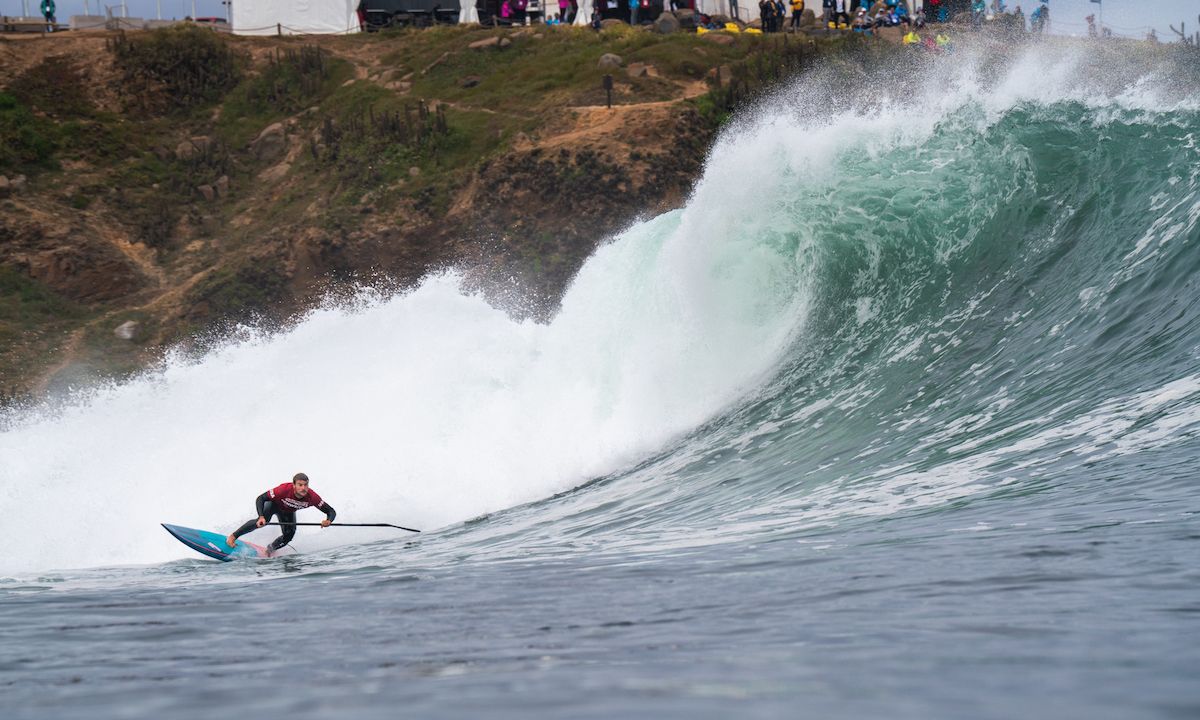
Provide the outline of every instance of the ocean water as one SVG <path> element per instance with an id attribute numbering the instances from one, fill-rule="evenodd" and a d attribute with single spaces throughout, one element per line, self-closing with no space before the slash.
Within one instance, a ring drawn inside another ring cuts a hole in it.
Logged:
<path id="1" fill-rule="evenodd" d="M 836 68 L 818 68 L 729 128 L 686 208 L 630 226 L 587 261 L 551 323 L 515 322 L 444 274 L 399 297 L 363 292 L 356 304 L 325 307 L 283 331 L 246 330 L 203 357 L 172 356 L 143 377 L 8 413 L 0 429 L 0 713 L 6 718 L 212 718 L 230 714 L 311 717 L 1198 718 L 1200 711 L 1200 84 L 1189 56 L 1110 49 L 1101 72 L 1087 49 L 1046 45 L 997 63 L 967 50 L 920 66 L 914 78 L 843 91 Z M 345 522 L 392 522 L 426 531 L 302 527 L 287 557 L 224 564 L 198 557 L 159 528 L 160 521 L 228 532 L 253 514 L 254 496 L 304 470 Z"/>

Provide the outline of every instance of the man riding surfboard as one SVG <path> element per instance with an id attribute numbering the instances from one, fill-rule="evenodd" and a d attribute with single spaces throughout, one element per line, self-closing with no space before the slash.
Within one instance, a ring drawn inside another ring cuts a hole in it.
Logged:
<path id="1" fill-rule="evenodd" d="M 226 542 L 230 548 L 236 545 L 238 537 L 263 526 L 275 515 L 282 527 L 282 534 L 268 545 L 268 554 L 272 554 L 290 542 L 296 533 L 296 512 L 309 507 L 314 507 L 323 511 L 327 518 L 319 523 L 323 527 L 328 527 L 336 517 L 336 511 L 315 492 L 309 488 L 309 478 L 303 473 L 296 473 L 291 483 L 284 483 L 265 492 L 256 498 L 257 518 L 249 520 L 227 537 Z"/>

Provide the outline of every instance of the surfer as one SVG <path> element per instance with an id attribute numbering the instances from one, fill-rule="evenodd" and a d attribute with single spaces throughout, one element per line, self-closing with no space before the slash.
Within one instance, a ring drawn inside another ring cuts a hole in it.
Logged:
<path id="1" fill-rule="evenodd" d="M 336 511 L 309 487 L 309 479 L 305 473 L 296 473 L 291 483 L 284 483 L 265 492 L 256 498 L 257 518 L 249 520 L 226 538 L 227 545 L 232 548 L 236 545 L 238 537 L 263 526 L 276 514 L 283 533 L 268 546 L 268 554 L 272 554 L 290 542 L 296 533 L 296 511 L 310 507 L 314 507 L 323 511 L 327 518 L 320 523 L 322 527 L 328 527 L 336 517 Z"/>

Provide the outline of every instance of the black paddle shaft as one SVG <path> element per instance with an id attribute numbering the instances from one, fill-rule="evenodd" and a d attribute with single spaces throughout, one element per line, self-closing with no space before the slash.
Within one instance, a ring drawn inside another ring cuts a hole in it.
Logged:
<path id="1" fill-rule="evenodd" d="M 420 530 L 387 523 L 331 523 L 331 526 L 356 527 L 390 527 L 417 533 L 421 532 Z M 291 526 L 321 526 L 320 522 L 269 522 L 264 525 Z"/>

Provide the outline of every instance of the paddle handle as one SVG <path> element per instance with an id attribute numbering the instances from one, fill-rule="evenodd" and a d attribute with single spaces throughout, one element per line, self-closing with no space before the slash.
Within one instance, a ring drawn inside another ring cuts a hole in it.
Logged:
<path id="1" fill-rule="evenodd" d="M 334 522 L 329 526 L 362 527 L 390 527 L 417 533 L 421 532 L 420 530 L 387 523 L 338 523 Z M 264 525 L 291 526 L 319 526 L 323 523 L 315 522 L 269 522 Z"/>

